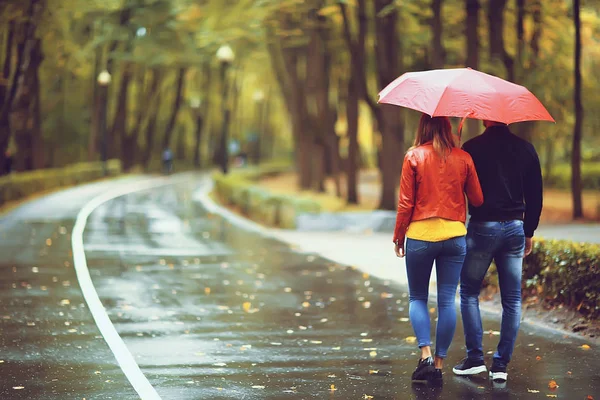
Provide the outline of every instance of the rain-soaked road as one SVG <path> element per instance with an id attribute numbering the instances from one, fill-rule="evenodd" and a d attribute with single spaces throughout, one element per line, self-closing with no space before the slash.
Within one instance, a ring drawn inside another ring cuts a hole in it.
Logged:
<path id="1" fill-rule="evenodd" d="M 297 253 L 287 245 L 233 227 L 218 216 L 208 214 L 201 205 L 192 201 L 192 193 L 204 184 L 203 176 L 189 176 L 185 182 L 124 196 L 100 206 L 90 215 L 84 237 L 88 264 L 95 287 L 115 327 L 151 383 L 163 399 L 536 399 L 548 398 L 577 399 L 600 398 L 599 349 L 582 350 L 583 341 L 544 330 L 522 329 L 506 386 L 492 386 L 486 377 L 468 379 L 455 377 L 446 367 L 443 389 L 410 384 L 410 376 L 416 361 L 416 347 L 405 339 L 413 334 L 408 320 L 407 289 L 343 265 L 337 265 L 314 255 Z M 97 329 L 81 293 L 73 267 L 70 235 L 78 210 L 94 196 L 129 181 L 95 183 L 42 198 L 16 210 L 0 220 L 0 346 L 0 399 L 138 399 Z M 448 368 L 463 357 L 461 323 L 449 353 Z M 492 333 L 484 338 L 485 350 L 491 352 L 498 338 Z M 495 331 L 500 327 L 495 317 L 484 324 L 486 330 Z M 560 387 L 551 391 L 547 384 L 554 379 Z"/>

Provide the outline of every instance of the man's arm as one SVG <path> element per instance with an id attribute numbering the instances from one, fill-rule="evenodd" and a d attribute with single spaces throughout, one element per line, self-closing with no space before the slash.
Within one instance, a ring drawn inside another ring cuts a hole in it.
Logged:
<path id="1" fill-rule="evenodd" d="M 524 173 L 524 194 L 525 206 L 524 229 L 526 238 L 532 238 L 538 226 L 542 210 L 543 202 L 543 183 L 540 163 L 539 158 L 533 146 L 531 146 L 532 158 Z"/>

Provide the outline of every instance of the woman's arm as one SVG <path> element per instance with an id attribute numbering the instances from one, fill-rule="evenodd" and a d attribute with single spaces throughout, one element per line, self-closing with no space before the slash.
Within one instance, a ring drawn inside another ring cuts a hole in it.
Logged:
<path id="1" fill-rule="evenodd" d="M 468 159 L 467 162 L 467 175 L 465 183 L 465 192 L 470 204 L 476 207 L 482 206 L 484 199 L 481 187 L 475 167 L 471 156 L 467 154 Z"/>
<path id="2" fill-rule="evenodd" d="M 404 243 L 405 234 L 411 221 L 415 203 L 414 199 L 416 190 L 415 186 L 415 170 L 416 164 L 412 158 L 409 152 L 404 159 L 400 182 L 400 188 L 395 229 L 393 240 L 394 243 Z"/>

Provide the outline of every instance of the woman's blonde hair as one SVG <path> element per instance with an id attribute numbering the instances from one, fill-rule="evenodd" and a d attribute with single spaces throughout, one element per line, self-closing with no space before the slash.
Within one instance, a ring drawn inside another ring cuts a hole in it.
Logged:
<path id="1" fill-rule="evenodd" d="M 414 147 L 422 145 L 432 140 L 434 149 L 441 157 L 445 159 L 456 145 L 455 139 L 452 133 L 452 128 L 449 118 L 445 117 L 431 117 L 427 114 L 423 114 L 420 120 L 414 143 Z"/>

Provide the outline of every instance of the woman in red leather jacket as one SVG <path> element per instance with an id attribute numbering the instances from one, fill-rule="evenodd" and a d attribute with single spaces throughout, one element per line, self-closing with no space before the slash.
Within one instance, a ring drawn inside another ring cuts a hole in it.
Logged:
<path id="1" fill-rule="evenodd" d="M 466 206 L 465 193 L 473 206 L 480 206 L 483 202 L 483 195 L 473 162 L 469 154 L 458 148 L 448 118 L 422 115 L 414 145 L 407 153 L 403 162 L 396 224 L 394 236 L 395 250 L 398 257 L 405 257 L 409 287 L 409 315 L 421 352 L 421 357 L 412 376 L 413 381 L 441 381 L 443 360 L 446 356 L 455 331 L 456 321 L 455 295 L 466 251 Z M 438 314 L 435 360 L 431 352 L 430 319 L 427 305 L 429 281 L 434 261 L 436 265 Z"/>

